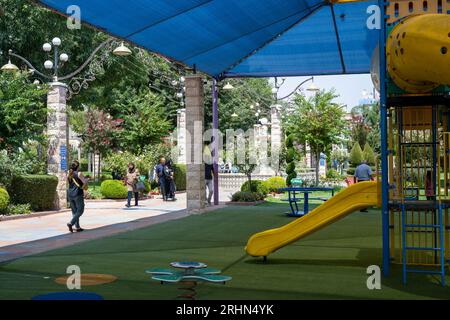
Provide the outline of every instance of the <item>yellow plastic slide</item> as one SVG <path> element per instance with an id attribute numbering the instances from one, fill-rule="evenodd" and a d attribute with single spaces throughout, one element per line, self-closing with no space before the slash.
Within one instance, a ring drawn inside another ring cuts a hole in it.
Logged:
<path id="1" fill-rule="evenodd" d="M 254 234 L 249 240 L 246 247 L 247 253 L 252 256 L 266 256 L 280 248 L 290 244 L 332 223 L 342 218 L 355 211 L 372 206 L 380 206 L 381 202 L 381 197 L 378 191 L 378 186 L 377 182 L 361 182 L 348 187 L 341 191 L 333 197 L 307 214 L 284 226 Z"/>

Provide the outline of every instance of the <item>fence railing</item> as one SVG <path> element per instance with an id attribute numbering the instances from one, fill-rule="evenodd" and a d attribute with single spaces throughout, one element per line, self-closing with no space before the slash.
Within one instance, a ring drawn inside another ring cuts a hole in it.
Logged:
<path id="1" fill-rule="evenodd" d="M 246 175 L 241 173 L 234 173 L 236 174 L 228 173 L 219 173 L 219 188 L 227 191 L 231 191 L 235 192 L 240 190 L 241 187 L 248 179 Z M 297 173 L 297 177 L 304 179 L 315 179 L 315 172 L 304 172 L 302 173 Z M 262 180 L 264 181 L 274 176 L 272 175 L 251 174 L 252 180 Z"/>

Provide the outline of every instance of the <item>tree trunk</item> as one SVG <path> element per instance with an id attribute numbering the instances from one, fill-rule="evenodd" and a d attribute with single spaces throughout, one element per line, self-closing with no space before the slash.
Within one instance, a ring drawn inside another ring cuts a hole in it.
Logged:
<path id="1" fill-rule="evenodd" d="M 315 171 L 316 177 L 315 181 L 316 179 L 315 185 L 318 186 L 319 184 L 319 178 L 320 162 L 320 151 L 316 151 L 316 169 Z"/>
<path id="2" fill-rule="evenodd" d="M 98 156 L 98 173 L 97 178 L 98 176 L 98 181 L 100 182 L 101 169 L 100 164 L 101 166 L 101 154 L 99 151 Z"/>
<path id="3" fill-rule="evenodd" d="M 96 152 L 95 149 L 94 149 L 91 156 L 92 170 L 92 180 L 94 183 L 93 187 L 95 191 L 96 187 L 96 182 L 97 180 L 95 168 L 95 156 Z"/>
<path id="4" fill-rule="evenodd" d="M 254 192 L 253 187 L 251 182 L 252 182 L 251 178 L 251 174 L 247 174 L 247 176 L 249 184 L 249 190 L 250 192 Z"/>

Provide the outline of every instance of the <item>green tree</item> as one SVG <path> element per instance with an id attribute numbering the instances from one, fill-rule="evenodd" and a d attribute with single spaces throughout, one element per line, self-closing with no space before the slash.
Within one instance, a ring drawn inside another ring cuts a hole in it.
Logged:
<path id="1" fill-rule="evenodd" d="M 252 129 L 254 125 L 258 123 L 258 120 L 264 117 L 270 119 L 270 107 L 274 102 L 273 96 L 271 92 L 272 88 L 268 80 L 263 78 L 247 79 L 227 79 L 225 83 L 230 83 L 235 88 L 231 90 L 223 90 L 219 85 L 219 113 L 220 119 L 219 124 L 219 128 L 223 133 L 227 129 L 241 129 L 245 131 Z M 205 117 L 206 127 L 211 127 L 212 119 L 212 107 L 205 108 Z M 206 92 L 205 106 L 210 106 L 212 105 L 210 85 Z"/>
<path id="2" fill-rule="evenodd" d="M 161 138 L 169 135 L 170 130 L 173 128 L 168 118 L 164 108 L 164 99 L 151 92 L 132 94 L 136 91 L 132 89 L 125 92 L 112 107 L 116 110 L 116 116 L 123 120 L 123 131 L 121 132 L 119 144 L 122 150 L 127 150 L 137 154 L 141 153 L 144 147 L 151 144 L 157 144 L 161 143 Z"/>
<path id="3" fill-rule="evenodd" d="M 44 141 L 44 131 L 47 119 L 47 109 L 45 105 L 45 97 L 47 90 L 45 87 L 41 88 L 31 83 L 25 73 L 19 74 L 0 73 L 0 149 L 8 149 L 11 153 L 19 148 L 24 148 L 26 143 L 31 139 L 37 141 Z"/>
<path id="4" fill-rule="evenodd" d="M 114 144 L 118 133 L 121 129 L 122 120 L 118 119 L 114 119 L 108 114 L 100 110 L 95 109 L 88 112 L 86 116 L 86 124 L 81 134 L 85 146 L 95 154 L 99 154 L 98 172 L 97 177 L 100 177 L 100 167 L 101 157 L 109 151 Z"/>
<path id="5" fill-rule="evenodd" d="M 337 96 L 334 90 L 328 91 L 323 90 L 318 92 L 315 96 L 308 98 L 301 94 L 296 94 L 294 97 L 293 109 L 287 117 L 284 117 L 284 127 L 295 136 L 295 140 L 302 144 L 308 143 L 316 160 L 316 178 L 315 180 L 316 186 L 319 182 L 319 173 L 320 153 L 329 153 L 333 144 L 340 143 L 346 130 L 346 122 L 344 118 L 345 112 L 343 107 L 333 101 Z"/>
<path id="6" fill-rule="evenodd" d="M 367 142 L 374 147 L 375 152 L 380 153 L 380 142 L 379 119 L 379 107 L 377 103 L 370 105 L 362 105 L 354 107 L 351 112 L 352 121 L 351 122 L 351 138 L 353 142 L 358 141 L 361 146 L 364 146 Z"/>
<path id="7" fill-rule="evenodd" d="M 363 152 L 358 142 L 355 142 L 351 150 L 349 158 L 350 163 L 354 166 L 358 166 L 363 161 L 364 157 Z"/>
<path id="8" fill-rule="evenodd" d="M 366 143 L 364 147 L 363 154 L 363 159 L 370 165 L 375 165 L 376 163 L 376 156 L 373 150 L 369 144 L 370 143 Z"/>
<path id="9" fill-rule="evenodd" d="M 83 27 L 79 29 L 68 29 L 66 18 L 51 11 L 36 5 L 31 0 L 0 0 L 0 7 L 2 11 L 0 18 L 0 49 L 4 54 L 0 56 L 0 64 L 4 65 L 8 61 L 7 53 L 9 49 L 25 57 L 37 68 L 43 71 L 42 62 L 48 58 L 46 53 L 41 49 L 43 43 L 49 42 L 56 36 L 60 37 L 62 41 L 61 50 L 69 55 L 69 61 L 60 68 L 60 74 L 68 74 L 74 71 L 85 62 L 96 47 L 111 36 L 88 27 Z M 96 68 L 95 81 L 88 83 L 88 88 L 83 88 L 78 95 L 73 96 L 70 103 L 74 110 L 82 110 L 84 105 L 91 105 L 93 101 L 101 109 L 115 117 L 115 112 L 111 108 L 117 100 L 117 95 L 123 93 L 129 88 L 134 88 L 137 92 L 145 94 L 151 92 L 163 101 L 162 107 L 174 127 L 176 123 L 176 110 L 180 108 L 181 98 L 176 95 L 181 92 L 183 84 L 179 80 L 184 72 L 184 68 L 161 57 L 139 48 L 131 47 L 132 55 L 128 57 L 117 57 L 110 53 L 99 52 L 94 60 L 98 62 L 100 56 L 105 59 L 102 67 Z M 27 68 L 22 61 L 13 58 L 13 62 L 21 68 Z M 78 76 L 83 77 L 84 71 Z"/>

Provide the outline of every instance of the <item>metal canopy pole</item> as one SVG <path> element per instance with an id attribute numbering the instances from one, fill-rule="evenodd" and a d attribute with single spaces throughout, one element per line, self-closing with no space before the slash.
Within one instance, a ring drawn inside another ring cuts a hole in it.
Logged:
<path id="1" fill-rule="evenodd" d="M 218 95 L 217 80 L 213 78 L 212 85 L 212 100 L 213 104 L 212 108 L 213 126 L 213 141 L 212 145 L 213 147 L 213 166 L 214 172 L 213 179 L 213 191 L 214 191 L 213 195 L 214 205 L 219 205 L 219 175 L 218 168 L 219 146 L 219 125 L 218 102 Z"/>
<path id="2" fill-rule="evenodd" d="M 386 82 L 387 78 L 386 69 L 386 38 L 387 34 L 386 27 L 386 0 L 379 0 L 380 14 L 381 15 L 380 20 L 379 47 L 380 65 L 380 116 L 381 150 L 382 189 L 381 195 L 382 199 L 382 258 L 382 268 L 384 276 L 388 276 L 390 267 L 390 252 L 389 229 L 389 192 L 388 169 L 387 131 L 387 86 Z"/>

